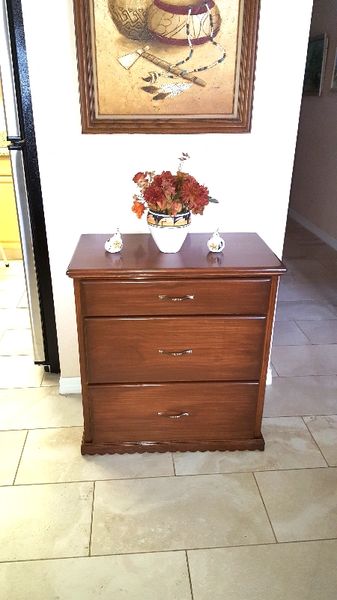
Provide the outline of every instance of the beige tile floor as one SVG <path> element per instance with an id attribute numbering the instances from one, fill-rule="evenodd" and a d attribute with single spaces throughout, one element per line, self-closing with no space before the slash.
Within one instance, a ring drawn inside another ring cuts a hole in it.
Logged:
<path id="1" fill-rule="evenodd" d="M 280 286 L 272 354 L 273 384 L 267 388 L 263 427 L 266 444 L 265 452 L 147 454 L 130 456 L 81 456 L 79 452 L 82 423 L 81 396 L 58 396 L 57 379 L 32 364 L 29 325 L 20 263 L 11 263 L 10 270 L 0 270 L 0 598 L 15 600 L 248 600 L 337 600 L 337 253 L 294 222 L 288 223 L 284 259 L 289 269 Z"/>

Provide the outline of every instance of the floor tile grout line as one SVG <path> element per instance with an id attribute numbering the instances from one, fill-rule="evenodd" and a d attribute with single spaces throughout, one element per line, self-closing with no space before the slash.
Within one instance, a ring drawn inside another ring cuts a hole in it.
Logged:
<path id="1" fill-rule="evenodd" d="M 327 466 L 329 468 L 330 466 L 324 455 L 324 454 L 315 438 L 312 433 L 304 417 L 302 417 L 302 420 L 311 438 L 318 449 L 323 459 L 326 464 L 326 468 Z"/>
<path id="2" fill-rule="evenodd" d="M 283 300 L 279 299 L 279 303 L 285 304 L 288 303 L 306 304 L 310 304 L 313 305 L 313 304 L 325 306 L 334 307 L 334 306 L 329 300 L 322 297 L 318 297 L 315 299 L 303 299 Z M 322 316 L 314 319 L 301 319 L 304 320 L 322 320 Z M 333 320 L 336 318 L 334 314 L 333 316 L 329 316 L 330 319 Z M 290 317 L 292 318 L 288 320 L 293 320 L 296 318 L 294 317 Z M 278 321 L 281 319 L 277 319 Z"/>
<path id="3" fill-rule="evenodd" d="M 272 419 L 292 419 L 294 418 L 299 419 L 303 419 L 309 417 L 319 417 L 319 418 L 327 416 L 332 416 L 337 417 L 337 411 L 334 413 L 329 413 L 328 415 L 320 414 L 307 414 L 295 415 L 283 415 L 271 416 L 267 415 L 263 416 L 263 421 L 269 420 Z"/>
<path id="4" fill-rule="evenodd" d="M 278 375 L 279 379 L 297 379 L 313 377 L 337 377 L 337 373 L 328 373 L 322 374 L 312 373 L 310 374 L 308 373 L 304 375 Z M 286 346 L 278 346 L 278 348 L 284 347 L 283 348 Z M 305 345 L 304 347 L 309 347 L 309 345 Z M 293 346 L 291 347 L 295 347 L 297 346 Z"/>
<path id="5" fill-rule="evenodd" d="M 246 548 L 273 547 L 300 544 L 313 544 L 321 542 L 337 542 L 337 537 L 331 538 L 304 539 L 296 540 L 289 540 L 277 542 L 244 544 L 216 546 L 202 546 L 198 547 L 157 550 L 145 551 L 120 552 L 103 554 L 91 554 L 89 557 L 88 554 L 69 556 L 45 557 L 18 559 L 16 560 L 0 560 L 0 564 L 6 564 L 30 562 L 66 560 L 84 559 L 125 556 L 130 556 L 160 554 L 194 552 L 201 551 L 224 550 L 236 548 Z"/>
<path id="6" fill-rule="evenodd" d="M 18 483 L 14 485 L 4 485 L 0 486 L 0 490 L 4 488 L 13 488 L 18 489 L 28 487 L 32 487 L 55 486 L 67 485 L 86 484 L 91 484 L 98 480 L 90 479 L 92 480 L 80 480 L 62 481 L 46 482 L 24 483 Z M 104 482 L 108 480 L 100 480 Z M 110 480 L 113 481 L 120 481 L 118 480 Z M 125 481 L 123 478 L 121 481 Z"/>
<path id="7" fill-rule="evenodd" d="M 143 480 L 164 479 L 173 479 L 175 475 L 171 474 L 169 475 L 158 475 L 152 476 L 150 475 L 135 477 L 111 478 L 107 479 L 97 479 L 97 477 L 90 479 L 79 479 L 60 481 L 31 482 L 25 482 L 16 484 L 15 488 L 36 486 L 55 485 L 79 484 L 84 483 L 95 483 L 100 482 L 104 483 L 111 482 L 138 481 Z M 0 489 L 7 487 L 13 487 L 13 484 L 7 484 L 0 486 Z M 211 474 L 202 474 L 199 476 L 216 475 L 225 475 L 221 473 Z M 186 475 L 188 478 L 190 475 Z M 191 475 L 193 477 L 196 475 Z"/>
<path id="8" fill-rule="evenodd" d="M 88 483 L 100 482 L 104 483 L 113 482 L 124 482 L 160 479 L 164 479 L 190 477 L 190 478 L 199 477 L 229 476 L 238 475 L 254 475 L 254 473 L 268 473 L 283 472 L 323 470 L 327 469 L 332 470 L 337 469 L 337 465 L 322 465 L 324 466 L 302 467 L 270 469 L 257 469 L 246 471 L 215 472 L 213 473 L 185 473 L 174 475 L 148 475 L 142 476 L 124 477 L 104 479 L 79 479 L 59 481 L 31 482 L 25 482 L 14 484 L 16 485 L 10 484 L 0 485 L 0 488 L 14 487 L 17 489 L 22 487 L 56 485 L 62 485 Z"/>
<path id="9" fill-rule="evenodd" d="M 258 484 L 257 479 L 255 475 L 255 473 L 252 473 L 253 477 L 264 508 L 270 525 L 275 541 L 276 544 L 278 544 L 278 540 L 275 532 L 272 523 L 266 504 L 262 495 L 262 493 Z"/>
<path id="10" fill-rule="evenodd" d="M 92 498 L 91 517 L 90 529 L 89 538 L 89 557 L 91 556 L 92 548 L 92 537 L 93 527 L 94 509 L 95 497 L 96 485 L 96 481 L 94 481 L 93 484 L 93 494 Z"/>
<path id="11" fill-rule="evenodd" d="M 189 477 L 219 475 L 239 475 L 259 473 L 271 473 L 289 471 L 298 471 L 324 469 L 328 468 L 332 469 L 337 467 L 326 465 L 328 466 L 323 465 L 324 466 L 300 467 L 293 467 L 291 468 L 287 467 L 272 469 L 271 468 L 265 469 L 253 468 L 255 469 L 236 471 L 219 472 L 205 473 L 185 473 L 177 474 L 176 477 Z"/>
<path id="12" fill-rule="evenodd" d="M 318 345 L 316 344 L 315 344 L 311 341 L 303 330 L 299 323 L 302 321 L 300 320 L 301 321 L 296 321 L 295 319 L 295 322 L 297 326 L 303 334 L 307 339 L 311 345 Z M 329 320 L 336 320 L 334 319 L 326 319 Z"/>
<path id="13" fill-rule="evenodd" d="M 194 597 L 193 588 L 191 575 L 189 561 L 188 555 L 188 551 L 186 549 L 185 551 L 185 556 L 187 569 L 189 582 L 191 595 L 191 600 L 194 600 Z"/>
<path id="14" fill-rule="evenodd" d="M 272 369 L 273 370 L 275 371 L 277 377 L 279 377 L 279 376 L 278 372 L 273 363 L 271 359 L 270 362 Z M 273 378 L 273 372 L 272 374 L 272 380 Z"/>
<path id="15" fill-rule="evenodd" d="M 171 454 L 172 461 L 174 476 L 178 475 L 176 473 L 176 467 L 174 458 L 174 454 L 172 451 Z"/>
<path id="16" fill-rule="evenodd" d="M 15 484 L 19 469 L 21 462 L 22 457 L 25 449 L 28 436 L 29 430 L 27 430 L 26 434 L 22 448 L 20 455 L 15 473 L 13 480 L 12 487 L 16 485 Z"/>
<path id="17" fill-rule="evenodd" d="M 294 417 L 295 418 L 318 417 L 337 416 L 336 411 L 332 412 L 322 414 L 322 412 L 321 411 L 319 415 L 311 413 L 303 414 L 290 414 L 292 415 L 286 414 L 281 414 L 264 416 L 263 418 L 266 419 L 290 418 Z"/>
<path id="18" fill-rule="evenodd" d="M 275 343 L 274 348 L 292 347 L 299 347 L 307 349 L 311 347 L 328 346 L 336 346 L 337 342 L 311 342 L 310 340 L 308 344 L 297 344 L 293 343 L 281 344 L 276 344 Z M 283 324 L 286 321 L 282 321 Z M 337 318 L 335 320 L 337 323 Z M 273 365 L 274 367 L 274 362 Z"/>
<path id="19" fill-rule="evenodd" d="M 34 428 L 30 427 L 23 427 L 19 429 L 0 429 L 0 433 L 7 432 L 27 431 L 31 432 L 38 431 L 50 430 L 69 429 L 80 429 L 84 430 L 82 425 L 75 425 L 73 426 L 66 426 L 46 427 L 38 427 Z"/>

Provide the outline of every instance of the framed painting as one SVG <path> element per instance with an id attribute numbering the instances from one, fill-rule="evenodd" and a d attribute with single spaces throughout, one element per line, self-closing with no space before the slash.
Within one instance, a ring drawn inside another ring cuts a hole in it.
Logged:
<path id="1" fill-rule="evenodd" d="M 336 48 L 334 61 L 333 66 L 333 70 L 331 84 L 331 90 L 336 91 L 337 91 L 337 48 Z"/>
<path id="2" fill-rule="evenodd" d="M 321 94 L 323 84 L 326 59 L 328 46 L 328 36 L 324 33 L 309 39 L 304 81 L 303 92 L 306 95 L 315 95 L 320 96 Z"/>
<path id="3" fill-rule="evenodd" d="M 82 129 L 83 133 L 193 133 L 250 132 L 259 10 L 259 0 L 73 0 L 79 77 Z"/>

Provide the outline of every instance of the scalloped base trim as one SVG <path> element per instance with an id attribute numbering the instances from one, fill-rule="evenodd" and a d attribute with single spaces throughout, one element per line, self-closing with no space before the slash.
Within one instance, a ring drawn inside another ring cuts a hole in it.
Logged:
<path id="1" fill-rule="evenodd" d="M 159 442 L 145 441 L 103 443 L 87 442 L 83 440 L 81 448 L 82 454 L 112 454 L 116 453 L 120 454 L 129 453 L 162 452 L 207 451 L 214 451 L 259 450 L 263 452 L 265 444 L 262 434 L 260 437 L 243 440 L 223 440 L 201 441 L 199 440 L 186 442 L 182 441 Z"/>

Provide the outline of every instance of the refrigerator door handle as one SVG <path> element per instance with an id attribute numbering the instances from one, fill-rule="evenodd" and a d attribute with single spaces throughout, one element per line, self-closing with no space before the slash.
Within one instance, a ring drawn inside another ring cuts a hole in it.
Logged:
<path id="1" fill-rule="evenodd" d="M 34 356 L 35 363 L 43 363 L 45 360 L 45 356 L 41 315 L 38 284 L 33 247 L 33 243 L 25 177 L 23 158 L 22 152 L 17 149 L 9 147 L 11 159 L 12 171 L 20 233 L 27 292 L 29 312 L 31 325 Z"/>
<path id="2" fill-rule="evenodd" d="M 22 149 L 25 144 L 25 139 L 20 137 L 21 136 L 9 136 L 9 134 L 7 137 L 7 141 L 11 143 L 8 146 L 8 150 L 22 150 Z"/>

